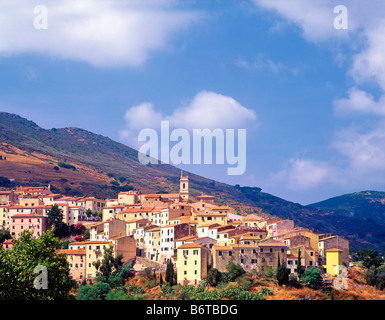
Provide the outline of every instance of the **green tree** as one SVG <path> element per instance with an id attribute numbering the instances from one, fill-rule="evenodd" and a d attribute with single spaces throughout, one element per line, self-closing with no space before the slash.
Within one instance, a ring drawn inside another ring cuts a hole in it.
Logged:
<path id="1" fill-rule="evenodd" d="M 362 261 L 362 265 L 366 268 L 369 269 L 372 265 L 376 268 L 378 267 L 384 262 L 382 257 L 378 255 L 378 251 L 372 248 L 365 248 L 360 250 L 357 253 L 357 258 Z"/>
<path id="2" fill-rule="evenodd" d="M 315 289 L 319 288 L 322 284 L 322 277 L 321 272 L 318 268 L 314 267 L 312 267 L 310 268 L 305 270 L 302 276 L 302 281 L 308 284 L 310 288 Z"/>
<path id="3" fill-rule="evenodd" d="M 166 282 L 171 286 L 173 285 L 174 271 L 174 266 L 172 262 L 170 261 L 167 265 L 165 279 Z"/>
<path id="4" fill-rule="evenodd" d="M 12 239 L 11 234 L 10 236 L 10 231 L 8 230 L 0 230 L 0 244 L 4 242 L 4 241 L 8 239 Z"/>
<path id="5" fill-rule="evenodd" d="M 23 231 L 20 235 L 19 239 L 13 241 L 13 248 L 5 250 L 1 247 L 0 252 L 0 300 L 51 300 L 56 299 L 60 300 L 71 299 L 75 297 L 69 293 L 74 284 L 69 275 L 69 265 L 65 254 L 58 254 L 57 252 L 61 247 L 61 242 L 54 236 L 54 229 L 51 229 L 36 239 L 33 237 L 33 233 L 28 230 Z M 34 283 L 41 276 L 46 277 L 47 289 L 41 289 Z M 46 269 L 38 269 L 37 267 Z M 42 271 L 36 272 L 38 270 Z"/>
<path id="6" fill-rule="evenodd" d="M 67 236 L 69 233 L 69 229 L 67 224 L 63 222 L 64 214 L 63 216 L 63 211 L 59 208 L 57 204 L 56 204 L 51 207 L 47 214 L 48 219 L 47 220 L 47 224 L 52 227 L 53 225 L 55 228 L 55 236 L 59 237 L 63 236 Z"/>
<path id="7" fill-rule="evenodd" d="M 215 268 L 211 268 L 208 272 L 207 276 L 207 280 L 208 284 L 209 284 L 214 287 L 221 281 L 221 272 L 219 272 L 219 270 Z"/>
<path id="8" fill-rule="evenodd" d="M 296 270 L 298 279 L 301 279 L 302 275 L 302 271 L 301 258 L 301 251 L 299 248 L 298 250 L 297 266 Z"/>
<path id="9" fill-rule="evenodd" d="M 91 209 L 89 207 L 85 212 L 85 213 L 88 219 L 89 218 L 93 215 L 91 214 L 93 214 Z"/>
<path id="10" fill-rule="evenodd" d="M 282 262 L 278 265 L 276 272 L 276 278 L 278 282 L 279 285 L 285 285 L 288 283 L 289 279 L 288 273 L 287 270 L 286 265 L 283 259 L 282 258 Z M 278 254 L 278 258 L 279 260 L 279 256 Z"/>
<path id="11" fill-rule="evenodd" d="M 228 272 L 227 276 L 229 280 L 230 281 L 234 281 L 239 277 L 246 273 L 244 269 L 239 264 L 235 265 L 232 261 L 228 261 L 230 262 L 225 267 Z"/>
<path id="12" fill-rule="evenodd" d="M 108 294 L 110 292 L 111 288 L 109 284 L 104 282 L 97 282 L 96 284 L 81 286 L 78 291 L 77 299 L 80 300 L 104 300 Z"/>
<path id="13" fill-rule="evenodd" d="M 110 247 L 104 250 L 104 252 L 102 260 L 98 260 L 94 262 L 93 263 L 93 264 L 102 277 L 108 278 L 111 274 L 113 270 L 119 270 L 122 266 L 123 264 L 122 260 L 124 255 L 120 254 L 118 254 L 115 258 L 114 256 L 113 249 L 114 248 Z"/>
<path id="14" fill-rule="evenodd" d="M 365 279 L 368 285 L 374 286 L 376 289 L 381 290 L 385 289 L 385 267 L 383 266 L 379 267 L 375 267 L 373 264 L 367 271 L 364 276 Z"/>

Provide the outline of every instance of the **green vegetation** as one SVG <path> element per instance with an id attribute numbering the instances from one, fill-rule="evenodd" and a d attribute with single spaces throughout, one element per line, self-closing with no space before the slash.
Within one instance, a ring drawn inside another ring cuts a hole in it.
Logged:
<path id="1" fill-rule="evenodd" d="M 74 171 L 76 171 L 76 167 L 73 165 L 63 162 L 58 162 L 58 164 L 57 162 L 58 166 L 63 168 L 70 169 Z"/>
<path id="2" fill-rule="evenodd" d="M 322 277 L 321 272 L 318 268 L 314 267 L 312 267 L 310 268 L 305 270 L 302 276 L 302 280 L 303 282 L 308 284 L 310 288 L 314 289 L 318 289 L 322 284 Z"/>
<path id="3" fill-rule="evenodd" d="M 61 248 L 61 242 L 55 237 L 53 229 L 43 234 L 40 237 L 35 239 L 32 232 L 26 230 L 20 234 L 19 240 L 13 240 L 13 248 L 5 250 L 0 247 L 0 300 L 48 300 L 57 299 L 61 300 L 74 299 L 74 296 L 69 293 L 74 284 L 69 275 L 69 265 L 65 254 L 59 254 L 55 251 Z M 45 275 L 47 276 L 46 289 L 38 289 L 39 285 L 43 285 L 44 281 L 36 278 L 42 275 L 43 271 L 36 272 L 38 266 L 46 269 Z M 38 285 L 35 284 L 38 280 Z"/>
<path id="4" fill-rule="evenodd" d="M 278 282 L 279 285 L 284 285 L 288 284 L 289 280 L 289 276 L 287 270 L 286 264 L 284 260 L 282 259 L 281 263 L 279 259 L 279 253 L 278 255 L 278 265 L 276 271 L 276 278 Z"/>
<path id="5" fill-rule="evenodd" d="M 11 182 L 7 177 L 1 176 L 0 177 L 0 187 L 9 187 L 7 188 L 11 187 Z"/>
<path id="6" fill-rule="evenodd" d="M 47 215 L 48 217 L 47 222 L 49 226 L 53 226 L 55 231 L 55 236 L 60 237 L 66 236 L 69 235 L 69 228 L 67 224 L 63 222 L 63 211 L 59 208 L 57 204 L 56 204 L 52 206 L 52 208 L 48 211 Z"/>

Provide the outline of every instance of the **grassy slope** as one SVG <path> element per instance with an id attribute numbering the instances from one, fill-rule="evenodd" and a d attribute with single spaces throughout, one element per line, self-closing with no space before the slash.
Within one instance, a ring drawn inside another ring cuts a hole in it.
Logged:
<path id="1" fill-rule="evenodd" d="M 125 175 L 133 186 L 143 192 L 174 192 L 179 190 L 180 170 L 170 165 L 163 164 L 147 166 L 140 164 L 137 159 L 137 151 L 129 147 L 103 136 L 78 128 L 42 129 L 33 122 L 16 115 L 0 112 L 0 153 L 4 154 L 11 149 L 18 154 L 18 161 L 0 161 L 0 175 L 9 177 L 18 172 L 17 181 L 26 183 L 50 181 L 52 185 L 61 190 L 66 187 L 74 188 L 90 195 L 96 195 L 100 197 L 115 197 L 117 192 L 111 189 L 106 173 L 111 172 L 117 175 Z M 348 238 L 354 246 L 361 247 L 366 245 L 381 247 L 385 245 L 385 238 L 382 234 L 383 227 L 374 221 L 364 220 L 360 217 L 334 214 L 328 214 L 314 206 L 305 207 L 285 200 L 263 192 L 258 188 L 240 187 L 232 186 L 193 174 L 189 174 L 190 182 L 190 191 L 193 197 L 202 193 L 214 195 L 218 203 L 235 207 L 238 212 L 257 213 L 264 213 L 294 220 L 297 225 L 304 226 L 319 232 L 332 232 Z M 53 166 L 60 161 L 75 165 L 78 171 L 60 168 L 60 172 L 54 172 Z M 34 160 L 40 160 L 39 165 L 34 164 Z M 23 170 L 28 164 L 30 169 Z M 368 232 L 373 233 L 368 238 Z M 65 178 L 68 182 L 61 182 Z"/>

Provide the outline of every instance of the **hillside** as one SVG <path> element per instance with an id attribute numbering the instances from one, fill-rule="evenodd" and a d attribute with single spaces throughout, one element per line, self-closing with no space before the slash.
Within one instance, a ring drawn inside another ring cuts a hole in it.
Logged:
<path id="1" fill-rule="evenodd" d="M 158 192 L 171 193 L 179 190 L 180 170 L 170 165 L 161 164 L 144 166 L 137 160 L 137 151 L 127 146 L 100 135 L 78 128 L 43 129 L 33 122 L 14 114 L 0 112 L 0 156 L 6 157 L 6 160 L 0 160 L 0 175 L 13 179 L 18 183 L 32 185 L 51 184 L 54 191 L 66 194 L 81 194 L 106 198 L 116 197 L 120 188 L 128 184 L 144 193 L 154 193 Z M 303 206 L 263 192 L 258 187 L 249 187 L 233 186 L 189 173 L 190 191 L 193 197 L 202 193 L 214 195 L 218 203 L 234 207 L 237 213 L 261 213 L 291 219 L 298 225 L 320 232 L 331 232 L 348 238 L 356 248 L 371 246 L 381 250 L 385 245 L 385 229 L 375 220 L 366 220 L 359 215 L 340 215 L 325 208 L 314 206 Z M 111 173 L 116 177 L 123 176 L 125 180 L 118 186 L 111 185 Z M 58 166 L 61 161 L 75 167 L 76 171 Z"/>
<path id="2" fill-rule="evenodd" d="M 337 224 L 347 224 L 352 233 L 356 234 L 363 241 L 375 244 L 379 240 L 383 244 L 385 237 L 385 192 L 373 191 L 363 191 L 339 196 L 309 205 L 308 208 L 320 210 L 326 213 L 328 217 L 333 217 L 337 222 Z"/>

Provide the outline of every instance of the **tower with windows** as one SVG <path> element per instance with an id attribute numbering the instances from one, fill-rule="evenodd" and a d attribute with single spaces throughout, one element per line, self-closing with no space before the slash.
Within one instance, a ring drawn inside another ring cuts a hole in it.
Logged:
<path id="1" fill-rule="evenodd" d="M 188 176 L 183 176 L 183 172 L 181 170 L 180 185 L 180 195 L 182 200 L 187 201 L 189 200 L 189 180 Z"/>

